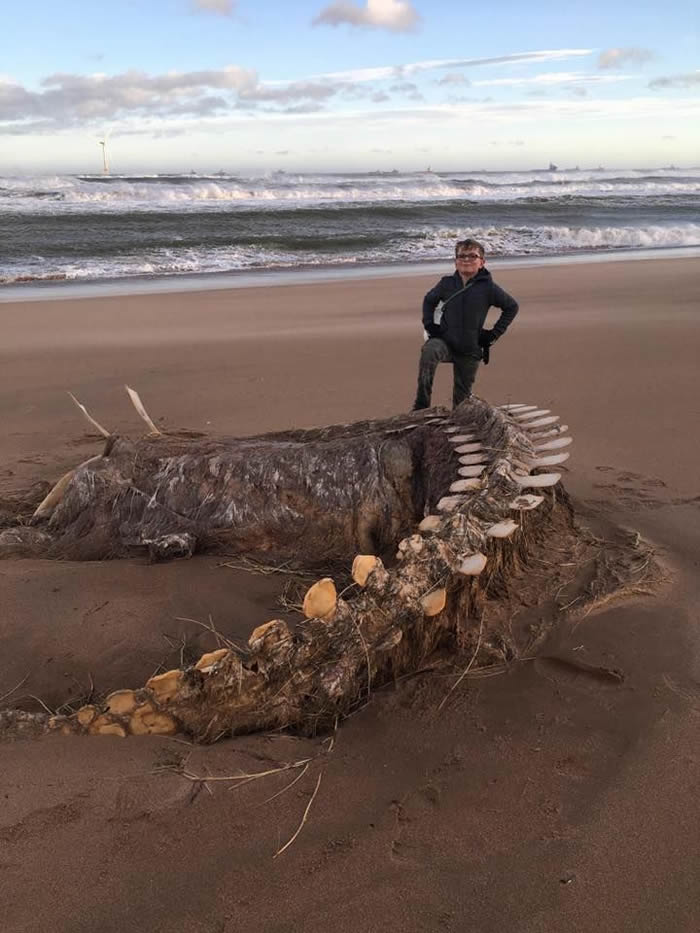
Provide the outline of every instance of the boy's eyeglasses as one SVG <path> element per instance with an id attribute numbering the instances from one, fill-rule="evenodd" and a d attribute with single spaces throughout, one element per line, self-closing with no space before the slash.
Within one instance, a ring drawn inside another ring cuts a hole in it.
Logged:
<path id="1" fill-rule="evenodd" d="M 456 259 L 467 260 L 474 260 L 483 258 L 479 253 L 461 253 L 456 255 Z"/>

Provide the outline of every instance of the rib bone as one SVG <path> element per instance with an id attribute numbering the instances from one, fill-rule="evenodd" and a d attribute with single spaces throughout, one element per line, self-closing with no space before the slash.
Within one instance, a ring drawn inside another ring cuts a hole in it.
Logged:
<path id="1" fill-rule="evenodd" d="M 137 392 L 128 386 L 124 386 L 134 407 L 139 415 L 144 421 L 150 429 L 150 433 L 154 435 L 161 435 L 162 433 L 155 425 L 146 411 Z"/>
<path id="2" fill-rule="evenodd" d="M 108 438 L 111 436 L 110 432 L 100 425 L 89 413 L 84 405 L 78 401 L 76 397 L 69 391 L 68 394 L 72 400 L 79 409 L 90 424 L 98 430 L 104 437 Z"/>

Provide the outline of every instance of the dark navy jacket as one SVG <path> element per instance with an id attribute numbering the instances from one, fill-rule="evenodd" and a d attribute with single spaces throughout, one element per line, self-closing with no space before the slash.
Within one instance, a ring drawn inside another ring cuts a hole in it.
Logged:
<path id="1" fill-rule="evenodd" d="M 434 310 L 443 301 L 440 335 L 454 353 L 481 359 L 481 349 L 479 343 L 479 333 L 483 329 L 489 308 L 493 306 L 500 308 L 502 312 L 493 328 L 493 339 L 501 337 L 517 314 L 519 306 L 516 300 L 495 283 L 487 270 L 483 267 L 470 281 L 466 290 L 456 295 L 464 286 L 459 272 L 444 277 L 424 296 L 422 316 L 424 326 L 434 323 Z"/>

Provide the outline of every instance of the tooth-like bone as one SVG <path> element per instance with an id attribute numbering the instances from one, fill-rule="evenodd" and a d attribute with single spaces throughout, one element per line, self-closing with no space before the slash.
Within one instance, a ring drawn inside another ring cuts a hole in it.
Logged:
<path id="1" fill-rule="evenodd" d="M 456 453 L 464 454 L 471 453 L 479 451 L 483 449 L 483 445 L 479 443 L 471 443 L 467 444 L 463 444 L 455 448 Z"/>
<path id="2" fill-rule="evenodd" d="M 569 425 L 558 425 L 543 431 L 529 432 L 529 438 L 533 441 L 562 434 L 569 430 Z"/>
<path id="3" fill-rule="evenodd" d="M 439 515 L 428 515 L 422 519 L 417 528 L 422 532 L 436 531 L 441 527 L 442 519 Z"/>
<path id="4" fill-rule="evenodd" d="M 554 415 L 550 416 L 539 418 L 532 422 L 518 426 L 523 430 L 528 431 L 533 428 L 543 427 L 547 425 L 555 424 L 559 420 L 559 416 Z"/>
<path id="5" fill-rule="evenodd" d="M 544 500 L 543 496 L 528 494 L 523 494 L 512 500 L 509 504 L 509 508 L 525 511 L 531 510 L 539 506 Z"/>
<path id="6" fill-rule="evenodd" d="M 487 557 L 482 553 L 479 552 L 468 556 L 463 559 L 458 569 L 459 573 L 465 576 L 478 576 L 483 570 L 487 563 Z"/>
<path id="7" fill-rule="evenodd" d="M 104 437 L 108 438 L 111 436 L 110 432 L 100 425 L 89 413 L 84 405 L 80 403 L 74 395 L 69 390 L 68 394 L 72 400 L 92 426 L 96 428 Z"/>
<path id="8" fill-rule="evenodd" d="M 146 411 L 140 398 L 137 392 L 128 386 L 124 386 L 134 407 L 139 415 L 144 421 L 150 429 L 150 433 L 154 435 L 161 435 L 162 433 L 155 425 Z"/>
<path id="9" fill-rule="evenodd" d="M 561 478 L 561 473 L 552 473 L 550 474 L 545 474 L 522 476 L 513 473 L 513 479 L 521 486 L 525 488 L 541 488 L 555 485 Z"/>
<path id="10" fill-rule="evenodd" d="M 550 410 L 546 409 L 536 409 L 536 410 L 523 414 L 519 411 L 513 415 L 516 421 L 521 422 L 526 422 L 540 416 L 550 414 Z"/>
<path id="11" fill-rule="evenodd" d="M 303 611 L 305 616 L 310 619 L 315 618 L 329 620 L 335 611 L 337 603 L 337 595 L 335 585 L 331 578 L 326 577 L 311 586 L 305 596 L 303 603 Z"/>
<path id="12" fill-rule="evenodd" d="M 458 474 L 463 477 L 476 477 L 481 475 L 486 468 L 486 464 L 480 464 L 482 465 L 465 466 L 459 467 L 457 471 Z"/>
<path id="13" fill-rule="evenodd" d="M 218 661 L 230 653 L 228 648 L 222 648 L 203 654 L 195 665 L 195 669 L 207 674 Z"/>
<path id="14" fill-rule="evenodd" d="M 573 438 L 569 437 L 562 437 L 540 444 L 536 444 L 534 449 L 537 451 L 546 450 L 553 450 L 562 448 L 568 446 L 573 442 Z"/>
<path id="15" fill-rule="evenodd" d="M 449 442 L 455 444 L 460 444 L 466 442 L 474 441 L 476 436 L 475 434 L 471 433 L 466 433 L 449 437 Z"/>
<path id="16" fill-rule="evenodd" d="M 181 670 L 174 669 L 159 675 L 150 678 L 146 683 L 146 687 L 154 693 L 159 702 L 166 702 L 174 697 L 178 692 L 182 683 L 184 675 Z"/>
<path id="17" fill-rule="evenodd" d="M 470 477 L 472 478 L 461 479 L 454 482 L 449 486 L 449 491 L 453 493 L 463 492 L 480 489 L 482 485 L 481 480 L 476 477 Z"/>
<path id="18" fill-rule="evenodd" d="M 459 463 L 463 465 L 472 465 L 482 463 L 484 463 L 485 459 L 485 455 L 482 453 L 476 453 L 470 454 L 463 455 L 459 457 Z"/>
<path id="19" fill-rule="evenodd" d="M 570 452 L 566 452 L 559 454 L 554 454 L 536 458 L 531 463 L 532 468 L 554 465 L 562 463 L 569 459 L 570 455 Z"/>
<path id="20" fill-rule="evenodd" d="M 487 536 L 495 538 L 505 538 L 510 536 L 520 526 L 511 519 L 507 519 L 491 526 L 486 532 Z"/>
<path id="21" fill-rule="evenodd" d="M 434 616 L 440 613 L 444 608 L 446 604 L 446 590 L 442 588 L 437 590 L 433 591 L 422 597 L 420 601 L 425 615 L 428 616 Z"/>
<path id="22" fill-rule="evenodd" d="M 373 555 L 358 555 L 354 558 L 351 575 L 353 579 L 359 586 L 364 587 L 369 576 L 376 567 L 382 564 L 381 560 L 377 557 Z"/>
<path id="23" fill-rule="evenodd" d="M 453 511 L 462 505 L 465 500 L 463 496 L 448 496 L 442 498 L 438 501 L 436 506 L 437 510 L 446 512 Z"/>

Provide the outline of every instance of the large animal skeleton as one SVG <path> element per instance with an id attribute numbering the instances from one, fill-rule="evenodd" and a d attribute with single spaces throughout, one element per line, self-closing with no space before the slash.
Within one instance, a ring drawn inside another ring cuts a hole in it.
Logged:
<path id="1" fill-rule="evenodd" d="M 151 435 L 134 441 L 113 437 L 76 401 L 89 421 L 107 437 L 105 451 L 65 475 L 38 507 L 32 523 L 0 532 L 0 553 L 95 560 L 147 551 L 153 560 L 187 556 L 202 550 L 258 555 L 306 567 L 346 560 L 354 584 L 340 596 L 331 577 L 324 577 L 308 589 L 303 604 L 305 620 L 293 632 L 283 619 L 264 621 L 251 633 L 246 651 L 224 648 L 205 654 L 194 666 L 154 676 L 141 688 L 121 690 L 66 717 L 10 711 L 0 714 L 0 731 L 128 735 L 185 732 L 201 741 L 251 730 L 288 727 L 310 732 L 331 726 L 377 683 L 419 668 L 435 650 L 449 643 L 487 659 L 513 656 L 518 650 L 506 619 L 484 626 L 482 610 L 488 583 L 526 568 L 532 550 L 554 533 L 570 543 L 575 540 L 572 513 L 554 466 L 567 460 L 570 438 L 556 416 L 533 405 L 513 404 L 495 408 L 474 397 L 450 413 L 435 409 L 385 419 L 236 439 L 195 438 L 160 434 L 135 393 L 128 390 Z"/>

